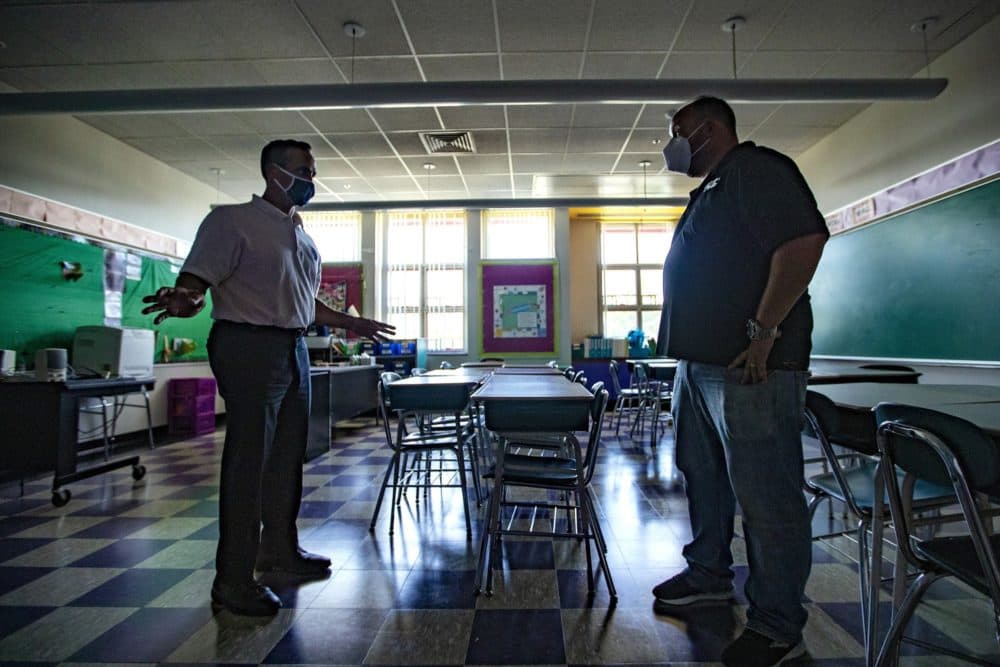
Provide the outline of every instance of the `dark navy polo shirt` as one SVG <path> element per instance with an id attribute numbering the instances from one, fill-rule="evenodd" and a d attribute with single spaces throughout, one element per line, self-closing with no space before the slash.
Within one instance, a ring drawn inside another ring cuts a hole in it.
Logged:
<path id="1" fill-rule="evenodd" d="M 754 317 L 768 279 L 772 255 L 777 248 L 795 238 L 828 231 L 814 197 L 794 161 L 777 152 L 746 141 L 730 150 L 696 190 L 691 192 L 690 201 L 675 230 L 663 270 L 664 298 L 657 352 L 675 358 L 720 365 L 729 365 L 748 345 L 746 321 Z M 811 346 L 812 316 L 808 292 L 801 296 L 780 326 L 782 336 L 776 340 L 768 361 L 768 369 L 807 370 Z"/>

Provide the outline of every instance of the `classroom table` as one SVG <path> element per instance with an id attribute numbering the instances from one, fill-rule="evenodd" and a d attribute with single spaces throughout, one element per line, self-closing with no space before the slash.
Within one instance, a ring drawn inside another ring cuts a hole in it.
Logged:
<path id="1" fill-rule="evenodd" d="M 808 384 L 813 385 L 866 382 L 916 384 L 921 373 L 915 371 L 871 369 L 858 367 L 852 367 L 835 364 L 821 360 L 812 360 L 810 363 Z"/>
<path id="2" fill-rule="evenodd" d="M 52 503 L 57 506 L 65 505 L 71 498 L 71 492 L 61 486 L 131 465 L 133 479 L 140 480 L 146 472 L 136 455 L 77 470 L 79 407 L 80 399 L 131 394 L 151 390 L 155 385 L 155 377 L 118 378 L 72 379 L 60 382 L 14 381 L 0 382 L 0 428 L 8 445 L 0 449 L 0 468 L 26 473 L 53 470 Z"/>
<path id="3" fill-rule="evenodd" d="M 494 374 L 471 395 L 471 401 L 482 408 L 486 429 L 500 435 L 500 443 L 504 442 L 503 433 L 536 432 L 561 434 L 587 430 L 589 426 L 589 412 L 594 396 L 587 388 L 560 375 L 540 374 Z M 482 537 L 476 579 L 476 593 L 481 589 L 483 570 L 492 566 L 493 559 L 489 556 L 499 543 L 499 535 L 490 535 L 490 529 L 495 526 L 499 531 L 500 503 L 495 502 L 493 515 L 487 518 Z M 502 444 L 497 448 L 496 456 L 493 494 L 501 494 L 505 449 Z M 487 576 L 487 595 L 492 593 L 490 580 Z"/>
<path id="4" fill-rule="evenodd" d="M 1000 444 L 1000 386 L 983 385 L 931 384 L 901 384 L 870 382 L 820 385 L 813 390 L 830 398 L 846 416 L 868 415 L 874 422 L 873 407 L 882 402 L 895 402 L 935 410 L 956 416 L 972 422 L 989 434 Z M 871 563 L 881 563 L 881 548 L 884 524 L 874 518 L 882 516 L 885 489 L 881 474 L 876 474 L 874 494 Z M 869 588 L 868 609 L 876 609 L 879 593 L 879 578 L 873 577 Z M 905 588 L 905 577 L 897 576 L 894 585 L 893 602 L 898 604 Z M 878 637 L 878 614 L 871 614 L 868 624 L 867 637 Z M 879 642 L 871 641 L 868 648 L 873 659 Z M 873 567 L 868 571 L 877 573 L 881 569 Z M 902 565 L 897 557 L 897 568 Z"/>
<path id="5" fill-rule="evenodd" d="M 563 371 L 559 369 L 546 366 L 504 366 L 494 370 L 494 375 L 507 375 L 509 376 L 518 375 L 563 376 Z"/>

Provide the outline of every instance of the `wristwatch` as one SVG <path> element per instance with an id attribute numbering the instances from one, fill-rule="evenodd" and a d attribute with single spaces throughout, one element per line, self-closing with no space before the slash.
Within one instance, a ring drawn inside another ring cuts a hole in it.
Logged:
<path id="1" fill-rule="evenodd" d="M 768 328 L 763 326 L 757 319 L 751 318 L 746 322 L 747 332 L 747 337 L 752 341 L 768 340 L 776 337 L 779 331 L 778 326 Z"/>

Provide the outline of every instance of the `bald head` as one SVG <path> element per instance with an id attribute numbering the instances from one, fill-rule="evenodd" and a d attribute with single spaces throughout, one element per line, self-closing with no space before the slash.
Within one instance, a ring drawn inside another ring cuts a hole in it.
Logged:
<path id="1" fill-rule="evenodd" d="M 726 153 L 738 144 L 735 115 L 730 105 L 721 99 L 707 96 L 698 98 L 680 109 L 671 119 L 671 135 L 687 138 L 691 146 L 692 154 L 688 176 L 703 177 L 717 164 Z"/>

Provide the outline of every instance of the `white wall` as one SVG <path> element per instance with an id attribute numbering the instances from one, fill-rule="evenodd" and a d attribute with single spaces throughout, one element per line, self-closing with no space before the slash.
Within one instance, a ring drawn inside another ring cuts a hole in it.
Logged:
<path id="1" fill-rule="evenodd" d="M 949 78 L 949 85 L 938 98 L 928 102 L 890 102 L 874 104 L 798 157 L 797 162 L 816 195 L 821 212 L 828 213 L 866 197 L 995 140 L 1000 136 L 1000 87 L 996 80 L 999 61 L 996 44 L 1000 44 L 1000 16 L 930 63 L 931 76 Z M 922 70 L 915 77 L 927 76 Z"/>
<path id="2" fill-rule="evenodd" d="M 215 189 L 198 181 L 72 117 L 71 116 L 0 117 L 0 184 L 182 239 L 192 241 L 198 225 L 213 203 L 219 201 Z"/>

